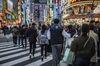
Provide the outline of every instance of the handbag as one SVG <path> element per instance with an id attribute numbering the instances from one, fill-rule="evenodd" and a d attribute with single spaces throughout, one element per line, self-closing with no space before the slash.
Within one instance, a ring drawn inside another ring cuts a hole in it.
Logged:
<path id="1" fill-rule="evenodd" d="M 71 48 L 67 48 L 64 54 L 63 61 L 63 62 L 68 64 L 72 64 L 74 57 L 74 53 L 69 49 Z"/>
<path id="2" fill-rule="evenodd" d="M 75 57 L 74 52 L 71 51 L 71 48 L 67 48 L 64 54 L 64 55 L 63 59 L 62 59 L 64 63 L 71 64 L 73 63 Z M 84 48 L 89 40 L 91 38 L 89 37 L 85 43 L 83 47 Z"/>

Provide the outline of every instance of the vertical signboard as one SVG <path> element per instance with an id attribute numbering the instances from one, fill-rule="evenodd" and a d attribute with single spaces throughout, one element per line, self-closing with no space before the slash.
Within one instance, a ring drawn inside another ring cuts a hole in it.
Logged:
<path id="1" fill-rule="evenodd" d="M 39 5 L 40 15 L 41 17 L 39 19 L 42 23 L 44 20 L 44 14 L 45 4 L 41 4 Z"/>
<path id="2" fill-rule="evenodd" d="M 18 0 L 10 0 L 12 1 L 14 5 L 13 6 L 14 12 L 17 13 L 18 11 L 18 7 L 17 9 L 18 5 Z"/>
<path id="3" fill-rule="evenodd" d="M 3 4 L 2 0 L 0 0 L 0 13 L 2 13 Z"/>
<path id="4" fill-rule="evenodd" d="M 39 5 L 38 4 L 34 4 L 34 20 L 38 20 L 39 18 Z"/>
<path id="5" fill-rule="evenodd" d="M 13 2 L 11 0 L 7 0 L 7 7 L 8 5 L 7 9 L 12 12 L 13 10 Z"/>

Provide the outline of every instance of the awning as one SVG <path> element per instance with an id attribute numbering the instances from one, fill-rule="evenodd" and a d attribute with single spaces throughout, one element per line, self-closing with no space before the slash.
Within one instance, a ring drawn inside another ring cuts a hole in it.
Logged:
<path id="1" fill-rule="evenodd" d="M 65 18 L 63 19 L 79 19 L 90 18 L 88 15 L 75 15 L 73 16 L 68 16 Z M 100 18 L 100 14 L 94 14 L 93 13 L 92 18 Z"/>
<path id="2" fill-rule="evenodd" d="M 98 4 L 94 11 L 94 14 L 100 14 L 100 4 Z"/>
<path id="3" fill-rule="evenodd" d="M 86 15 L 76 15 L 72 16 L 69 16 L 63 19 L 81 19 L 82 18 L 83 19 L 87 17 Z"/>
<path id="4" fill-rule="evenodd" d="M 93 17 L 96 18 L 100 18 L 100 14 L 94 14 Z"/>

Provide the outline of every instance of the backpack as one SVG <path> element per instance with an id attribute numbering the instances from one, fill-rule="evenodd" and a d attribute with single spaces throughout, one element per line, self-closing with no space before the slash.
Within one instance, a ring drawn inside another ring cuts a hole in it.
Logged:
<path id="1" fill-rule="evenodd" d="M 58 24 L 55 24 L 51 26 L 50 31 L 50 39 L 51 37 L 50 41 L 52 45 L 57 44 L 63 44 L 63 42 L 64 38 L 62 34 L 63 28 L 62 26 Z"/>
<path id="2" fill-rule="evenodd" d="M 12 31 L 13 35 L 17 35 L 18 34 L 18 30 L 15 28 L 13 28 Z"/>
<path id="3" fill-rule="evenodd" d="M 42 35 L 40 32 L 40 44 L 49 44 L 49 42 L 47 36 L 47 31 L 45 31 Z"/>

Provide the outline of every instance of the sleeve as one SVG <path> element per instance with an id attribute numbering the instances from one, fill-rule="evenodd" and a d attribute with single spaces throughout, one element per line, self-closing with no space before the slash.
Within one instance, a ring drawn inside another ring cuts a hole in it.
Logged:
<path id="1" fill-rule="evenodd" d="M 76 52 L 77 50 L 77 41 L 74 39 L 71 44 L 71 50 L 72 52 Z"/>
<path id="2" fill-rule="evenodd" d="M 64 29 L 62 32 L 63 37 L 68 38 L 72 37 L 69 35 L 71 34 L 68 34 Z"/>
<path id="3" fill-rule="evenodd" d="M 66 37 L 66 33 L 64 29 L 62 32 L 63 37 L 67 38 Z"/>
<path id="4" fill-rule="evenodd" d="M 47 38 L 50 40 L 51 39 L 50 34 L 50 28 L 47 32 Z"/>

